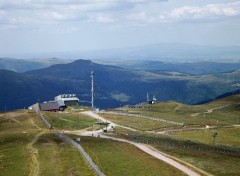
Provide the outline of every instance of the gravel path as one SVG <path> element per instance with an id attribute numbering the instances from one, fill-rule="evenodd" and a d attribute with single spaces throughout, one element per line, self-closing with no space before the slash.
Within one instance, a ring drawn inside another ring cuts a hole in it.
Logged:
<path id="1" fill-rule="evenodd" d="M 198 173 L 185 166 L 161 153 L 151 148 L 144 144 L 134 142 L 124 139 L 117 138 L 101 135 L 101 138 L 106 138 L 122 142 L 125 142 L 133 145 L 137 147 L 143 151 L 154 157 L 167 163 L 180 170 L 190 176 L 201 176 Z M 97 114 L 96 114 L 91 111 L 87 111 L 85 112 L 81 112 L 84 114 L 97 119 L 104 121 L 106 121 L 106 119 L 105 119 Z M 92 132 L 77 131 L 80 132 L 77 134 L 82 135 L 90 136 Z M 111 124 L 109 125 L 111 128 L 112 124 L 113 126 L 117 126 L 118 125 L 109 121 L 107 121 Z M 96 133 L 96 132 L 94 133 L 95 135 Z M 98 132 L 100 131 L 96 131 Z"/>

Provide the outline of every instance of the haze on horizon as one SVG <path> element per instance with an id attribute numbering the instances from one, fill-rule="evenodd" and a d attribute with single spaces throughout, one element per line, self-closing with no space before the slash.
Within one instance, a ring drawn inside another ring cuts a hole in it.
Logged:
<path id="1" fill-rule="evenodd" d="M 236 45 L 240 46 L 240 0 L 207 0 L 203 1 L 197 0 L 110 0 L 13 0 L 0 0 L 0 57 L 15 57 L 19 54 L 28 53 L 37 54 L 42 52 L 47 53 L 88 50 L 93 50 L 134 46 L 139 46 L 160 43 L 185 43 L 197 45 L 232 46 Z"/>

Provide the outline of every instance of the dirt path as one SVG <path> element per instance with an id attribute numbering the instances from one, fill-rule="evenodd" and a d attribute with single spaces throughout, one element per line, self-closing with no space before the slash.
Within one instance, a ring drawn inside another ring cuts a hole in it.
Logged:
<path id="1" fill-rule="evenodd" d="M 141 143 L 138 143 L 123 139 L 111 137 L 103 135 L 101 135 L 101 138 L 105 138 L 110 139 L 117 141 L 124 142 L 131 144 L 135 146 L 146 153 L 158 159 L 163 161 L 180 170 L 190 176 L 199 176 L 201 175 L 197 173 L 186 166 L 172 159 L 165 154 L 153 149 L 153 148 Z"/>
<path id="2" fill-rule="evenodd" d="M 181 104 L 177 104 L 177 107 L 174 109 L 175 111 L 179 109 L 184 105 Z"/>
<path id="3" fill-rule="evenodd" d="M 200 113 L 195 113 L 191 115 L 190 116 L 194 117 L 199 115 L 200 114 L 209 114 L 214 112 L 212 111 L 223 109 L 229 106 L 236 104 L 236 103 L 232 104 L 229 104 L 220 106 L 215 108 L 209 109 L 205 112 L 200 112 L 202 113 L 198 112 Z M 238 102 L 237 104 L 239 104 Z"/>
<path id="4" fill-rule="evenodd" d="M 46 133 L 46 131 L 41 129 L 40 127 L 36 125 L 32 119 L 31 118 L 31 123 L 39 130 L 41 130 L 39 133 L 37 133 L 31 142 L 27 144 L 26 149 L 27 147 L 30 157 L 31 161 L 29 169 L 30 170 L 29 175 L 30 176 L 38 176 L 39 174 L 39 169 L 38 154 L 38 150 L 32 146 L 34 145 L 34 144 L 42 134 Z"/>
<path id="5" fill-rule="evenodd" d="M 92 112 L 93 111 L 84 111 L 86 112 L 81 112 L 81 113 L 94 118 L 100 120 L 104 122 L 106 122 L 106 121 L 110 123 L 108 127 L 108 130 L 112 128 L 113 127 L 117 126 L 133 131 L 138 131 L 138 130 L 128 127 L 127 127 L 120 125 L 114 123 L 102 117 L 97 114 Z"/>
<path id="6" fill-rule="evenodd" d="M 122 142 L 125 142 L 133 145 L 145 152 L 152 156 L 169 164 L 185 173 L 190 176 L 199 176 L 201 175 L 192 170 L 186 166 L 172 159 L 165 154 L 159 152 L 150 147 L 147 146 L 147 145 L 130 141 L 125 139 L 116 138 L 107 136 L 101 134 L 101 138 L 106 138 Z M 100 120 L 105 121 L 107 120 L 97 114 L 94 113 L 90 111 L 85 111 L 87 112 L 81 112 L 84 114 Z M 91 132 L 89 132 L 79 131 L 78 135 L 84 135 L 88 136 L 91 135 Z M 100 131 L 96 131 L 94 134 L 98 133 Z M 116 126 L 117 124 L 112 123 Z M 110 123 L 112 122 L 107 121 Z M 78 132 L 74 133 L 77 134 L 77 133 Z"/>

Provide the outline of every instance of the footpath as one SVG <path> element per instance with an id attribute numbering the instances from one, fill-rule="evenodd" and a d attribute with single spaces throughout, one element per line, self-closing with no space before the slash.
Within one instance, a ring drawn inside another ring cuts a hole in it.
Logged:
<path id="1" fill-rule="evenodd" d="M 111 137 L 107 136 L 101 134 L 101 138 L 105 138 L 115 140 L 121 142 L 125 142 L 133 145 L 145 152 L 152 156 L 169 164 L 185 173 L 190 176 L 199 176 L 201 175 L 192 169 L 172 159 L 165 154 L 163 153 L 158 152 L 158 151 L 153 149 L 153 148 L 141 143 L 138 143 L 124 139 Z M 96 119 L 103 121 L 106 121 L 106 119 L 91 111 L 82 112 L 82 114 L 84 114 Z M 77 131 L 79 132 L 78 135 L 84 135 L 88 136 L 92 133 L 91 132 L 85 133 L 82 131 Z M 205 175 L 209 175 L 209 174 L 203 171 L 196 168 L 196 170 L 197 170 Z M 109 127 L 113 126 L 112 125 L 116 126 L 118 125 L 109 121 L 107 122 L 110 123 Z M 76 132 L 75 134 L 77 134 Z M 94 134 L 96 134 L 95 132 Z M 193 166 L 192 167 L 193 169 Z"/>

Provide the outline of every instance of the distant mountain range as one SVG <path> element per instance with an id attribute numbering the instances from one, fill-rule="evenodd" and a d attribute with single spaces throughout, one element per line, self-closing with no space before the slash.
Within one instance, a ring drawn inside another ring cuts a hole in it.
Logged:
<path id="1" fill-rule="evenodd" d="M 150 60 L 132 60 L 126 61 L 122 60 L 114 61 L 99 60 L 94 63 L 113 65 L 121 67 L 130 70 L 140 70 L 149 71 L 154 73 L 166 71 L 164 72 L 178 72 L 187 74 L 198 75 L 209 74 L 216 73 L 229 72 L 240 69 L 240 63 L 228 63 L 201 61 L 203 62 L 166 62 Z M 4 58 L 0 58 L 0 69 L 10 70 L 21 73 L 28 71 L 45 68 L 52 65 L 61 64 L 66 64 L 74 61 L 73 60 L 67 59 L 50 58 L 42 59 L 20 59 Z"/>
<path id="2" fill-rule="evenodd" d="M 174 100 L 183 103 L 194 104 L 208 100 L 213 99 L 222 94 L 238 90 L 240 87 L 240 70 L 233 71 L 226 73 L 221 73 L 196 76 L 174 72 L 163 72 L 159 71 L 155 72 L 150 71 L 126 69 L 115 66 L 105 65 L 93 63 L 89 60 L 78 60 L 71 63 L 53 65 L 46 68 L 20 73 L 4 70 L 0 70 L 0 111 L 3 111 L 6 106 L 9 109 L 24 108 L 38 101 L 42 102 L 48 100 L 52 99 L 59 94 L 66 93 L 76 93 L 80 100 L 90 101 L 90 72 L 95 71 L 95 92 L 96 106 L 102 108 L 109 108 L 118 107 L 127 104 L 135 104 L 146 101 L 146 97 L 147 91 L 152 96 L 154 95 L 160 101 Z"/>
<path id="3" fill-rule="evenodd" d="M 79 52 L 79 56 L 82 58 L 99 59 L 99 60 L 103 59 L 110 60 L 114 62 L 114 58 L 121 61 L 142 60 L 144 61 L 151 60 L 167 62 L 197 62 L 201 61 L 222 62 L 240 62 L 240 46 L 207 46 L 195 45 L 176 43 L 162 43 L 160 44 L 146 45 L 142 46 L 111 49 L 99 50 L 86 52 Z M 75 51 L 75 56 L 77 53 Z"/>
<path id="4" fill-rule="evenodd" d="M 83 59 L 87 58 L 93 61 L 98 61 L 102 63 L 106 61 L 111 64 L 118 62 L 123 62 L 127 63 L 133 61 L 148 61 L 155 60 L 153 61 L 174 62 L 196 62 L 207 61 L 209 62 L 240 63 L 240 46 L 207 46 L 195 45 L 180 43 L 161 43 L 157 44 L 138 46 L 133 47 L 115 48 L 107 49 L 91 50 L 85 51 L 81 49 L 77 51 L 59 52 L 46 53 L 28 54 L 16 54 L 11 56 L 11 57 L 32 59 L 30 58 L 51 58 L 49 57 L 65 58 L 75 60 L 78 58 Z"/>
<path id="5" fill-rule="evenodd" d="M 72 61 L 65 59 L 52 58 L 44 59 L 23 59 L 5 58 L 0 58 L 0 69 L 11 70 L 11 71 L 20 72 L 20 73 L 28 71 L 33 70 L 39 69 L 51 66 L 51 65 L 63 63 L 68 63 Z"/>

